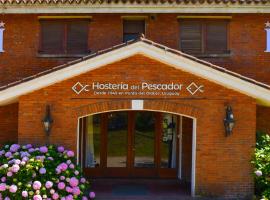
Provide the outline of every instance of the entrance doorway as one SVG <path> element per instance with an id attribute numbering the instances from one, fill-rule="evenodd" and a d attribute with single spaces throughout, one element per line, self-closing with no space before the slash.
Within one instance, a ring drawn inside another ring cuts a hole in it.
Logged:
<path id="1" fill-rule="evenodd" d="M 117 112 L 111 112 L 93 115 L 81 119 L 80 132 L 80 145 L 81 149 L 80 156 L 81 163 L 86 174 L 90 177 L 152 177 L 177 178 L 179 166 L 179 130 L 180 116 L 168 113 L 144 111 L 121 111 Z"/>

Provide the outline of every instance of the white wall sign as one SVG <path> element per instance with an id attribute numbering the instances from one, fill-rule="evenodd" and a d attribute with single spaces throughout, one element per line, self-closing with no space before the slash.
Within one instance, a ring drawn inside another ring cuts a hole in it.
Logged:
<path id="1" fill-rule="evenodd" d="M 82 93 L 87 93 L 91 91 L 93 92 L 93 95 L 120 95 L 125 96 L 136 95 L 145 96 L 143 95 L 158 96 L 180 96 L 180 93 L 184 90 L 188 92 L 189 94 L 194 95 L 198 93 L 204 93 L 204 85 L 197 85 L 196 83 L 192 82 L 188 84 L 176 83 L 172 82 L 168 83 L 153 83 L 143 82 L 136 84 L 131 85 L 127 83 L 119 82 L 121 83 L 106 83 L 94 82 L 91 84 L 83 84 L 78 82 L 72 86 L 72 90 L 78 95 Z"/>
<path id="2" fill-rule="evenodd" d="M 270 52 L 270 22 L 268 21 L 269 22 L 265 23 L 266 38 L 266 48 L 265 52 Z"/>
<path id="3" fill-rule="evenodd" d="M 5 28 L 4 27 L 5 23 L 4 22 L 0 22 L 0 53 L 3 52 L 4 52 L 3 45 L 4 32 Z"/>

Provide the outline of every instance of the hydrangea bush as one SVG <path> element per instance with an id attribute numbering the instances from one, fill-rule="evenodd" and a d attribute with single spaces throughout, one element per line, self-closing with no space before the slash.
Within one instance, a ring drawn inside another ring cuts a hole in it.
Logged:
<path id="1" fill-rule="evenodd" d="M 15 144 L 10 145 L 5 145 L 0 151 L 0 200 L 23 200 L 27 199 L 40 200 L 46 199 L 47 200 L 80 200 L 95 199 L 95 193 L 89 191 L 89 183 L 82 175 L 80 167 L 75 164 L 74 152 L 67 150 L 61 146 L 57 147 L 52 145 L 35 148 L 30 144 L 22 146 Z"/>
<path id="2" fill-rule="evenodd" d="M 262 133 L 257 133 L 257 139 L 255 153 L 254 158 L 252 162 L 255 168 L 254 173 L 255 178 L 255 182 L 256 194 L 265 200 L 269 200 L 270 198 L 270 137 L 268 134 Z"/>

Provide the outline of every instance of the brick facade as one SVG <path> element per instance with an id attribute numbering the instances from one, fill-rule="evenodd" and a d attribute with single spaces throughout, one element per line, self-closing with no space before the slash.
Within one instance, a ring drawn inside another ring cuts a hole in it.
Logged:
<path id="1" fill-rule="evenodd" d="M 5 53 L 0 54 L 0 68 L 1 72 L 0 77 L 0 85 L 28 76 L 66 62 L 74 58 L 65 59 L 61 58 L 43 58 L 38 56 L 39 40 L 39 26 L 38 15 L 32 14 L 25 15 L 11 14 L 7 14 L 0 17 L 0 21 L 3 20 L 6 24 L 5 29 L 4 43 Z M 229 44 L 231 52 L 231 56 L 214 58 L 203 58 L 213 63 L 226 67 L 231 70 L 266 83 L 270 84 L 270 72 L 268 67 L 270 60 L 269 53 L 265 53 L 266 43 L 265 25 L 264 23 L 270 19 L 270 14 L 233 14 L 230 21 L 229 36 Z M 88 14 L 93 17 L 89 27 L 89 47 L 92 53 L 118 44 L 122 42 L 122 21 L 121 16 L 126 14 Z M 176 49 L 179 47 L 179 24 L 177 18 L 180 14 L 157 14 L 155 19 L 148 18 L 146 21 L 146 37 L 154 41 Z"/>
<path id="2" fill-rule="evenodd" d="M 6 106 L 1 106 L 0 109 L 0 145 L 6 142 L 17 142 L 18 140 L 18 105 L 16 102 L 15 104 L 11 104 Z"/>
<path id="3" fill-rule="evenodd" d="M 105 66 L 87 73 L 20 97 L 19 102 L 19 124 L 18 139 L 20 143 L 42 143 L 49 142 L 66 146 L 76 150 L 76 137 L 78 117 L 110 110 L 127 109 L 131 108 L 130 98 L 126 95 L 120 100 L 114 96 L 104 97 L 97 96 L 94 98 L 85 93 L 78 96 L 70 89 L 78 80 L 82 83 L 91 83 L 92 80 L 103 82 L 111 82 L 116 83 L 121 81 L 128 83 L 138 83 L 138 77 L 143 81 L 156 83 L 161 82 L 165 83 L 172 82 L 181 82 L 186 84 L 192 81 L 204 85 L 205 92 L 194 96 L 190 99 L 190 95 L 185 91 L 181 94 L 181 98 L 175 98 L 169 97 L 165 99 L 160 96 L 155 96 L 148 100 L 145 95 L 144 109 L 153 110 L 160 110 L 166 112 L 172 112 L 193 117 L 197 119 L 196 172 L 196 190 L 197 194 L 201 194 L 229 196 L 251 196 L 253 193 L 253 179 L 251 175 L 251 168 L 250 161 L 255 143 L 256 117 L 256 101 L 246 96 L 185 72 L 173 68 L 166 65 L 140 55 L 136 55 L 127 59 L 111 64 Z M 237 122 L 233 134 L 229 137 L 225 137 L 223 122 L 225 114 L 225 106 L 228 104 L 232 105 Z M 45 136 L 41 121 L 44 116 L 46 103 L 52 105 L 52 114 L 54 121 L 51 135 L 49 139 Z M 139 96 L 134 96 L 131 98 L 143 98 Z"/>

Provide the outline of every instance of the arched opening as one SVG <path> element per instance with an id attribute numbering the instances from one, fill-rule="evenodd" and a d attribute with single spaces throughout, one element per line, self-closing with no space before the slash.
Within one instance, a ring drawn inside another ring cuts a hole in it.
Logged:
<path id="1" fill-rule="evenodd" d="M 152 110 L 130 110 L 127 109 L 96 113 L 79 118 L 78 135 L 78 160 L 87 176 L 91 178 L 130 178 L 128 179 L 142 178 L 164 180 L 166 179 L 175 180 L 187 189 L 186 191 L 194 197 L 195 191 L 195 159 L 196 137 L 196 119 L 176 113 Z"/>

